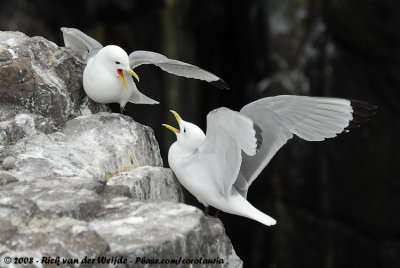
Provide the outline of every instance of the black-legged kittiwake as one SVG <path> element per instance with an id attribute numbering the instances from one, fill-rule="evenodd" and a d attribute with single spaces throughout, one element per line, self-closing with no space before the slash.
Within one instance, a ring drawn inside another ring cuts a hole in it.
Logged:
<path id="1" fill-rule="evenodd" d="M 194 124 L 184 121 L 176 112 L 171 111 L 175 116 L 179 124 L 179 129 L 163 124 L 177 135 L 177 141 L 171 145 L 168 155 L 168 162 L 181 184 L 201 202 L 206 206 L 211 206 L 228 213 L 239 215 L 252 219 L 269 226 L 276 224 L 276 220 L 258 210 L 246 200 L 249 187 L 279 149 L 290 139 L 295 135 L 308 141 L 321 141 L 327 138 L 331 138 L 355 125 L 373 114 L 376 106 L 364 102 L 333 98 L 298 96 L 278 96 L 264 98 L 253 102 L 243 107 L 240 112 L 233 111 L 227 108 L 219 108 L 209 113 L 207 117 L 207 134 Z"/>
<path id="2" fill-rule="evenodd" d="M 158 104 L 158 102 L 142 94 L 137 88 L 131 76 L 125 78 L 124 73 L 125 72 L 133 76 L 139 81 L 139 77 L 132 69 L 144 64 L 153 64 L 165 71 L 176 75 L 203 80 L 211 83 L 220 88 L 229 88 L 227 84 L 221 79 L 215 75 L 196 66 L 186 63 L 168 58 L 163 55 L 154 52 L 146 51 L 134 51 L 128 56 L 126 52 L 121 48 L 114 45 L 110 45 L 103 47 L 99 42 L 75 28 L 67 28 L 63 27 L 62 29 L 65 46 L 71 48 L 81 55 L 85 60 L 87 64 L 84 71 L 83 78 L 84 89 L 87 95 L 94 101 L 100 103 L 119 103 L 122 110 L 128 102 L 144 104 Z"/>

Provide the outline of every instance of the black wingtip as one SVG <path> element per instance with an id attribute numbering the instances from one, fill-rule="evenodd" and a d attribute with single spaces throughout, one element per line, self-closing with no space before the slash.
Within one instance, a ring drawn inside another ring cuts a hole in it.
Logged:
<path id="1" fill-rule="evenodd" d="M 257 152 L 259 150 L 261 146 L 263 141 L 262 134 L 262 130 L 258 125 L 253 122 L 253 127 L 256 133 L 255 135 L 257 142 L 256 141 L 257 146 L 256 148 Z"/>
<path id="2" fill-rule="evenodd" d="M 219 80 L 213 81 L 212 81 L 209 83 L 216 87 L 221 89 L 225 89 L 229 90 L 230 88 L 229 86 L 224 80 L 220 79 Z"/>
<path id="3" fill-rule="evenodd" d="M 370 111 L 375 110 L 378 108 L 376 105 L 363 101 L 353 99 L 349 99 L 350 103 L 351 101 L 351 105 L 353 108 L 357 108 Z"/>
<path id="4" fill-rule="evenodd" d="M 355 115 L 357 117 L 368 118 L 376 114 L 376 112 L 377 106 L 366 102 L 357 100 L 352 100 L 351 98 L 350 102 L 353 109 L 353 115 Z"/>
<path id="5" fill-rule="evenodd" d="M 359 126 L 361 125 L 353 122 L 349 122 L 349 125 L 344 129 L 348 130 L 357 128 L 361 127 Z"/>
<path id="6" fill-rule="evenodd" d="M 349 123 L 349 124 L 345 129 L 347 130 L 356 128 L 360 127 L 360 124 L 368 122 L 370 119 L 370 117 L 374 116 L 376 113 L 377 106 L 373 104 L 359 100 L 349 99 L 350 102 L 353 110 L 352 114 L 353 118 Z"/>

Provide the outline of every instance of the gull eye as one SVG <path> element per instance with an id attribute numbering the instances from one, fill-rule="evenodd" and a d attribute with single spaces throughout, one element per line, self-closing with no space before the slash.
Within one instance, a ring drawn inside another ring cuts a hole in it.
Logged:
<path id="1" fill-rule="evenodd" d="M 120 62 L 118 61 L 114 62 L 117 64 L 120 64 Z"/>
<path id="2" fill-rule="evenodd" d="M 185 128 L 183 132 L 186 133 L 186 129 Z"/>

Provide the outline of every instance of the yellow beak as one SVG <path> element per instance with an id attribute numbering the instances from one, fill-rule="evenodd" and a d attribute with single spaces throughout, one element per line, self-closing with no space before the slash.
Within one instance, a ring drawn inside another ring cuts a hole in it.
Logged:
<path id="1" fill-rule="evenodd" d="M 117 71 L 120 78 L 127 90 L 128 90 L 128 87 L 126 81 L 124 77 L 123 71 L 125 71 L 135 77 L 139 83 L 139 78 L 137 74 L 132 70 L 131 69 L 127 70 L 118 69 Z"/>
<path id="2" fill-rule="evenodd" d="M 138 82 L 140 82 L 138 75 L 132 70 L 130 69 L 128 70 L 123 70 L 130 74 L 134 77 L 135 77 Z"/>
<path id="3" fill-rule="evenodd" d="M 163 124 L 161 125 L 167 128 L 176 133 L 180 133 L 180 130 L 177 129 L 171 126 L 166 124 Z M 175 117 L 178 123 L 179 125 L 180 123 L 180 122 L 182 119 L 177 112 L 176 112 L 172 110 L 169 111 L 175 116 Z"/>

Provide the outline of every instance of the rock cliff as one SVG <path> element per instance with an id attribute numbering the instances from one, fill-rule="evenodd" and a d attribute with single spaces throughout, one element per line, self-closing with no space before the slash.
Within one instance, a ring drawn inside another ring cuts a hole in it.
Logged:
<path id="1" fill-rule="evenodd" d="M 42 264 L 42 257 L 79 259 L 79 265 L 83 259 L 95 259 L 94 266 L 98 266 L 98 258 L 127 258 L 127 263 L 119 264 L 120 267 L 149 267 L 149 260 L 164 259 L 214 259 L 223 260 L 223 267 L 241 267 L 242 263 L 235 252 L 219 219 L 206 217 L 200 210 L 182 203 L 183 195 L 179 184 L 171 170 L 163 167 L 158 145 L 151 128 L 141 125 L 129 117 L 118 114 L 111 114 L 107 106 L 97 104 L 87 99 L 81 85 L 84 63 L 70 50 L 59 47 L 41 37 L 30 38 L 20 32 L 0 32 L 0 159 L 4 162 L 0 171 L 0 267 L 5 257 L 33 257 L 32 267 Z M 52 266 L 48 262 L 43 266 Z"/>

